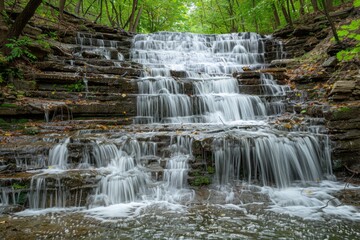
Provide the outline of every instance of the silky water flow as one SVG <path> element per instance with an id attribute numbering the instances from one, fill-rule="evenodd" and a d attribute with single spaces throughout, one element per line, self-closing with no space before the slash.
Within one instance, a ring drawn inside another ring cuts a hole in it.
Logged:
<path id="1" fill-rule="evenodd" d="M 344 188 L 344 184 L 335 181 L 332 171 L 329 139 L 323 126 L 319 125 L 288 130 L 270 124 L 270 120 L 285 113 L 287 93 L 292 90 L 286 85 L 279 85 L 272 75 L 260 72 L 256 94 L 249 93 L 246 86 L 232 75 L 245 69 L 258 70 L 268 66 L 267 42 L 271 42 L 276 57 L 284 56 L 281 43 L 266 36 L 253 33 L 210 35 L 183 33 L 159 32 L 160 33 L 134 35 L 130 58 L 143 66 L 142 76 L 138 79 L 137 112 L 132 127 L 142 129 L 147 125 L 152 131 L 101 133 L 80 130 L 77 137 L 87 139 L 86 147 L 81 150 L 81 163 L 69 162 L 69 150 L 67 146 L 72 140 L 68 138 L 61 141 L 50 150 L 47 165 L 48 169 L 34 176 L 31 182 L 29 198 L 30 209 L 18 214 L 29 215 L 49 209 L 75 209 L 88 216 L 107 221 L 123 221 L 119 230 L 106 236 L 148 237 L 146 236 L 201 238 L 205 236 L 214 238 L 278 237 L 285 236 L 279 229 L 292 230 L 299 236 L 314 237 L 318 229 L 306 220 L 327 220 L 335 218 L 355 222 L 360 221 L 360 212 L 354 207 L 342 204 L 332 194 Z M 116 48 L 117 42 L 106 43 L 79 33 L 77 41 L 81 48 L 104 54 L 105 59 L 110 59 L 110 50 Z M 66 188 L 64 182 L 73 171 L 83 171 L 83 174 L 97 173 L 92 186 Z M 200 161 L 196 153 L 200 145 L 207 149 Z M 2 203 L 11 202 L 7 194 L 2 193 Z M 356 236 L 357 228 L 349 230 L 348 236 Z M 113 62 L 119 62 L 124 58 L 119 54 Z M 264 225 L 270 215 L 275 221 Z M 174 225 L 183 230 L 172 232 Z M 330 236 L 327 229 L 321 236 Z M 196 170 L 199 165 L 206 173 Z M 192 181 L 197 186 L 188 185 Z"/>

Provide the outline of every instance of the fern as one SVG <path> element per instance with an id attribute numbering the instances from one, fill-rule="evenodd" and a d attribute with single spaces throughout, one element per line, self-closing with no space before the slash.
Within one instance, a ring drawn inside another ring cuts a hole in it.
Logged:
<path id="1" fill-rule="evenodd" d="M 28 49 L 27 46 L 29 46 L 31 44 L 31 40 L 30 38 L 25 36 L 26 37 L 24 37 L 20 39 L 8 39 L 9 43 L 5 44 L 5 46 L 9 48 L 11 51 L 9 55 L 5 57 L 5 60 L 9 62 L 10 62 L 18 58 L 20 58 L 24 56 L 31 60 L 36 60 L 36 56 L 31 53 Z"/>

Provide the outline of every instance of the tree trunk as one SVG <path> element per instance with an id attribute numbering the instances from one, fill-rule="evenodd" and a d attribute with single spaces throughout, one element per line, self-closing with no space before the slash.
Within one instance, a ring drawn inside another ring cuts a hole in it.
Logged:
<path id="1" fill-rule="evenodd" d="M 314 12 L 318 12 L 319 10 L 318 4 L 317 1 L 319 0 L 311 0 L 312 6 L 313 6 Z"/>
<path id="2" fill-rule="evenodd" d="M 246 29 L 245 28 L 245 21 L 243 16 L 241 16 L 241 24 L 242 30 L 244 33 Z"/>
<path id="3" fill-rule="evenodd" d="M 299 11 L 301 16 L 305 14 L 304 5 L 304 0 L 300 0 L 300 2 Z"/>
<path id="4" fill-rule="evenodd" d="M 129 17 L 129 31 L 131 31 L 133 29 L 134 21 L 135 14 L 137 7 L 138 0 L 133 0 L 132 9 L 131 15 Z"/>
<path id="5" fill-rule="evenodd" d="M 325 2 L 327 10 L 329 11 L 327 12 L 331 12 L 333 9 L 333 0 L 326 0 Z"/>
<path id="6" fill-rule="evenodd" d="M 290 6 L 290 2 L 289 4 L 290 0 L 288 0 L 286 1 L 287 5 L 287 9 L 289 21 L 290 26 L 293 26 L 291 15 Z"/>
<path id="7" fill-rule="evenodd" d="M 65 5 L 66 0 L 59 0 L 59 19 L 62 20 L 63 20 L 63 16 Z"/>
<path id="8" fill-rule="evenodd" d="M 18 15 L 5 38 L 0 44 L 0 49 L 6 44 L 7 40 L 12 38 L 17 39 L 28 22 L 34 14 L 36 10 L 39 6 L 41 4 L 42 0 L 30 0 L 22 12 Z M 9 49 L 5 48 L 5 52 Z"/>
<path id="9" fill-rule="evenodd" d="M 5 9 L 5 7 L 4 0 L 0 0 L 0 44 L 3 41 L 7 32 L 7 26 L 6 26 L 3 14 L 3 12 Z"/>
<path id="10" fill-rule="evenodd" d="M 5 4 L 4 0 L 0 0 L 0 13 L 5 10 Z"/>
<path id="11" fill-rule="evenodd" d="M 114 20 L 114 19 L 111 15 L 109 11 L 108 3 L 107 0 L 105 0 L 105 4 L 106 14 L 108 18 L 109 22 L 113 28 L 114 26 L 115 28 L 116 22 Z"/>
<path id="12" fill-rule="evenodd" d="M 135 20 L 135 22 L 133 26 L 132 32 L 136 32 L 137 27 L 139 23 L 141 14 L 142 14 L 143 6 L 141 6 L 138 12 L 137 16 Z"/>
<path id="13" fill-rule="evenodd" d="M 281 9 L 285 19 L 287 23 L 291 26 L 292 26 L 292 22 L 284 5 L 283 6 L 283 2 L 281 5 Z"/>
<path id="14" fill-rule="evenodd" d="M 325 16 L 329 23 L 333 34 L 336 42 L 337 44 L 341 44 L 341 42 L 338 36 L 334 22 L 333 22 L 331 17 L 330 17 L 328 8 L 327 7 L 326 0 L 321 0 L 321 2 L 323 6 Z"/>
<path id="15" fill-rule="evenodd" d="M 80 15 L 80 11 L 82 4 L 83 0 L 79 0 L 76 5 L 75 10 L 75 14 L 79 16 Z"/>
<path id="16" fill-rule="evenodd" d="M 254 14 L 254 21 L 256 32 L 259 32 L 259 29 L 258 22 L 256 14 Z M 256 3 L 255 0 L 252 0 L 252 5 L 254 9 L 256 7 Z"/>
<path id="17" fill-rule="evenodd" d="M 85 17 L 92 6 L 97 0 L 93 0 L 93 1 L 88 7 L 83 14 L 83 17 Z"/>
<path id="18" fill-rule="evenodd" d="M 292 11 L 295 12 L 296 12 L 296 10 L 293 0 L 290 0 L 291 5 L 292 7 Z"/>
<path id="19" fill-rule="evenodd" d="M 100 13 L 99 14 L 96 18 L 94 22 L 94 23 L 98 23 L 97 22 L 99 18 L 101 22 L 102 13 L 103 5 L 103 0 L 100 0 Z"/>
<path id="20" fill-rule="evenodd" d="M 110 0 L 110 3 L 112 7 L 112 11 L 113 11 L 115 15 L 115 19 L 117 27 L 120 28 L 121 24 L 121 20 L 119 15 L 117 9 L 114 4 L 113 1 Z"/>
<path id="21" fill-rule="evenodd" d="M 273 13 L 275 22 L 275 27 L 276 29 L 279 25 L 280 27 L 280 20 L 278 12 L 275 4 L 273 2 L 272 4 Z"/>

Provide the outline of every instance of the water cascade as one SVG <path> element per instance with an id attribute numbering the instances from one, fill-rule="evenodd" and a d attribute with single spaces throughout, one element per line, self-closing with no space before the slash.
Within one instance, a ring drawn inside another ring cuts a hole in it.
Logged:
<path id="1" fill-rule="evenodd" d="M 297 122 L 290 125 L 274 124 L 275 120 L 287 112 L 287 116 L 293 115 L 287 103 L 291 88 L 266 71 L 270 60 L 284 56 L 281 44 L 270 37 L 252 33 L 209 35 L 182 33 L 161 32 L 150 34 L 139 34 L 134 37 L 131 50 L 131 60 L 144 66 L 141 77 L 136 80 L 139 92 L 136 96 L 137 114 L 132 125 L 112 130 L 81 130 L 52 146 L 46 160 L 42 159 L 42 164 L 50 169 L 38 171 L 32 178 L 29 188 L 29 207 L 34 209 L 82 207 L 85 214 L 105 219 L 144 215 L 150 219 L 166 209 L 166 213 L 184 213 L 186 208 L 192 204 L 202 207 L 188 207 L 195 211 L 202 211 L 209 208 L 230 208 L 245 215 L 254 208 L 251 204 L 262 204 L 261 210 L 293 214 L 292 209 L 300 208 L 316 219 L 333 214 L 348 218 L 353 213 L 356 219 L 360 219 L 360 214 L 351 207 L 338 208 L 331 194 L 343 186 L 331 183 L 326 180 L 333 180 L 330 152 L 330 143 L 321 119 L 302 118 L 301 122 Z M 80 33 L 76 39 L 80 47 L 79 55 L 100 54 L 103 58 L 114 61 L 114 67 L 118 67 L 123 57 L 116 50 L 120 43 L 114 41 L 103 41 L 90 35 Z M 17 197 L 7 189 L 2 189 L 0 204 L 7 204 Z M 193 218 L 190 214 L 180 221 Z M 206 221 L 200 216 L 195 222 Z M 315 211 L 314 207 L 321 210 L 321 214 Z M 301 200 L 294 202 L 293 196 Z M 327 209 L 321 208 L 326 203 Z"/>
<path id="2" fill-rule="evenodd" d="M 155 33 L 157 34 L 135 36 L 132 54 L 133 60 L 144 65 L 145 69 L 143 76 L 138 83 L 139 91 L 136 123 L 211 123 L 232 122 L 243 120 L 260 119 L 270 115 L 275 115 L 283 113 L 282 104 L 279 99 L 270 102 L 259 96 L 255 95 L 244 94 L 237 80 L 230 75 L 236 72 L 241 72 L 245 68 L 258 69 L 266 65 L 265 54 L 265 43 L 269 38 L 253 33 L 214 35 L 203 35 L 184 33 Z M 262 81 L 263 94 L 273 96 L 284 96 L 289 87 L 277 86 L 268 74 L 263 74 Z"/>

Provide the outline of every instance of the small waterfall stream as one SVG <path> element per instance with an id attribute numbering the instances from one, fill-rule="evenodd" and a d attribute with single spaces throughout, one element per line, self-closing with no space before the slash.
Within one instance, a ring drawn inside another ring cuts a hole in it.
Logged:
<path id="1" fill-rule="evenodd" d="M 256 204 L 260 204 L 258 217 L 265 212 L 286 213 L 292 216 L 321 220 L 334 216 L 346 219 L 360 220 L 360 213 L 354 208 L 347 206 L 338 206 L 331 194 L 344 186 L 328 180 L 333 180 L 329 139 L 322 127 L 307 125 L 292 126 L 290 130 L 270 123 L 286 111 L 286 96 L 291 90 L 289 86 L 279 84 L 271 74 L 260 71 L 269 65 L 269 41 L 275 57 L 284 56 L 282 45 L 269 37 L 253 33 L 210 35 L 183 33 L 160 32 L 151 34 L 139 34 L 134 37 L 131 55 L 132 61 L 142 64 L 144 68 L 141 76 L 137 81 L 139 92 L 137 96 L 137 115 L 132 126 L 119 130 L 100 132 L 83 130 L 51 147 L 45 170 L 34 176 L 31 182 L 28 205 L 33 209 L 82 207 L 83 213 L 103 219 L 144 217 L 147 225 L 165 210 L 166 214 L 181 213 L 193 222 L 202 222 L 199 233 L 207 227 L 203 209 L 227 209 L 247 216 L 247 221 L 255 216 L 252 210 Z M 123 57 L 114 53 L 119 42 L 105 42 L 80 33 L 76 41 L 81 45 L 81 52 L 99 54 L 108 59 L 113 59 L 115 68 Z M 235 73 L 245 73 L 249 70 L 258 74 L 258 78 L 240 79 L 235 77 Z M 1 202 L 10 201 L 3 192 Z M 193 218 L 190 211 L 195 211 L 200 215 Z M 74 146 L 82 148 L 75 152 Z"/>

